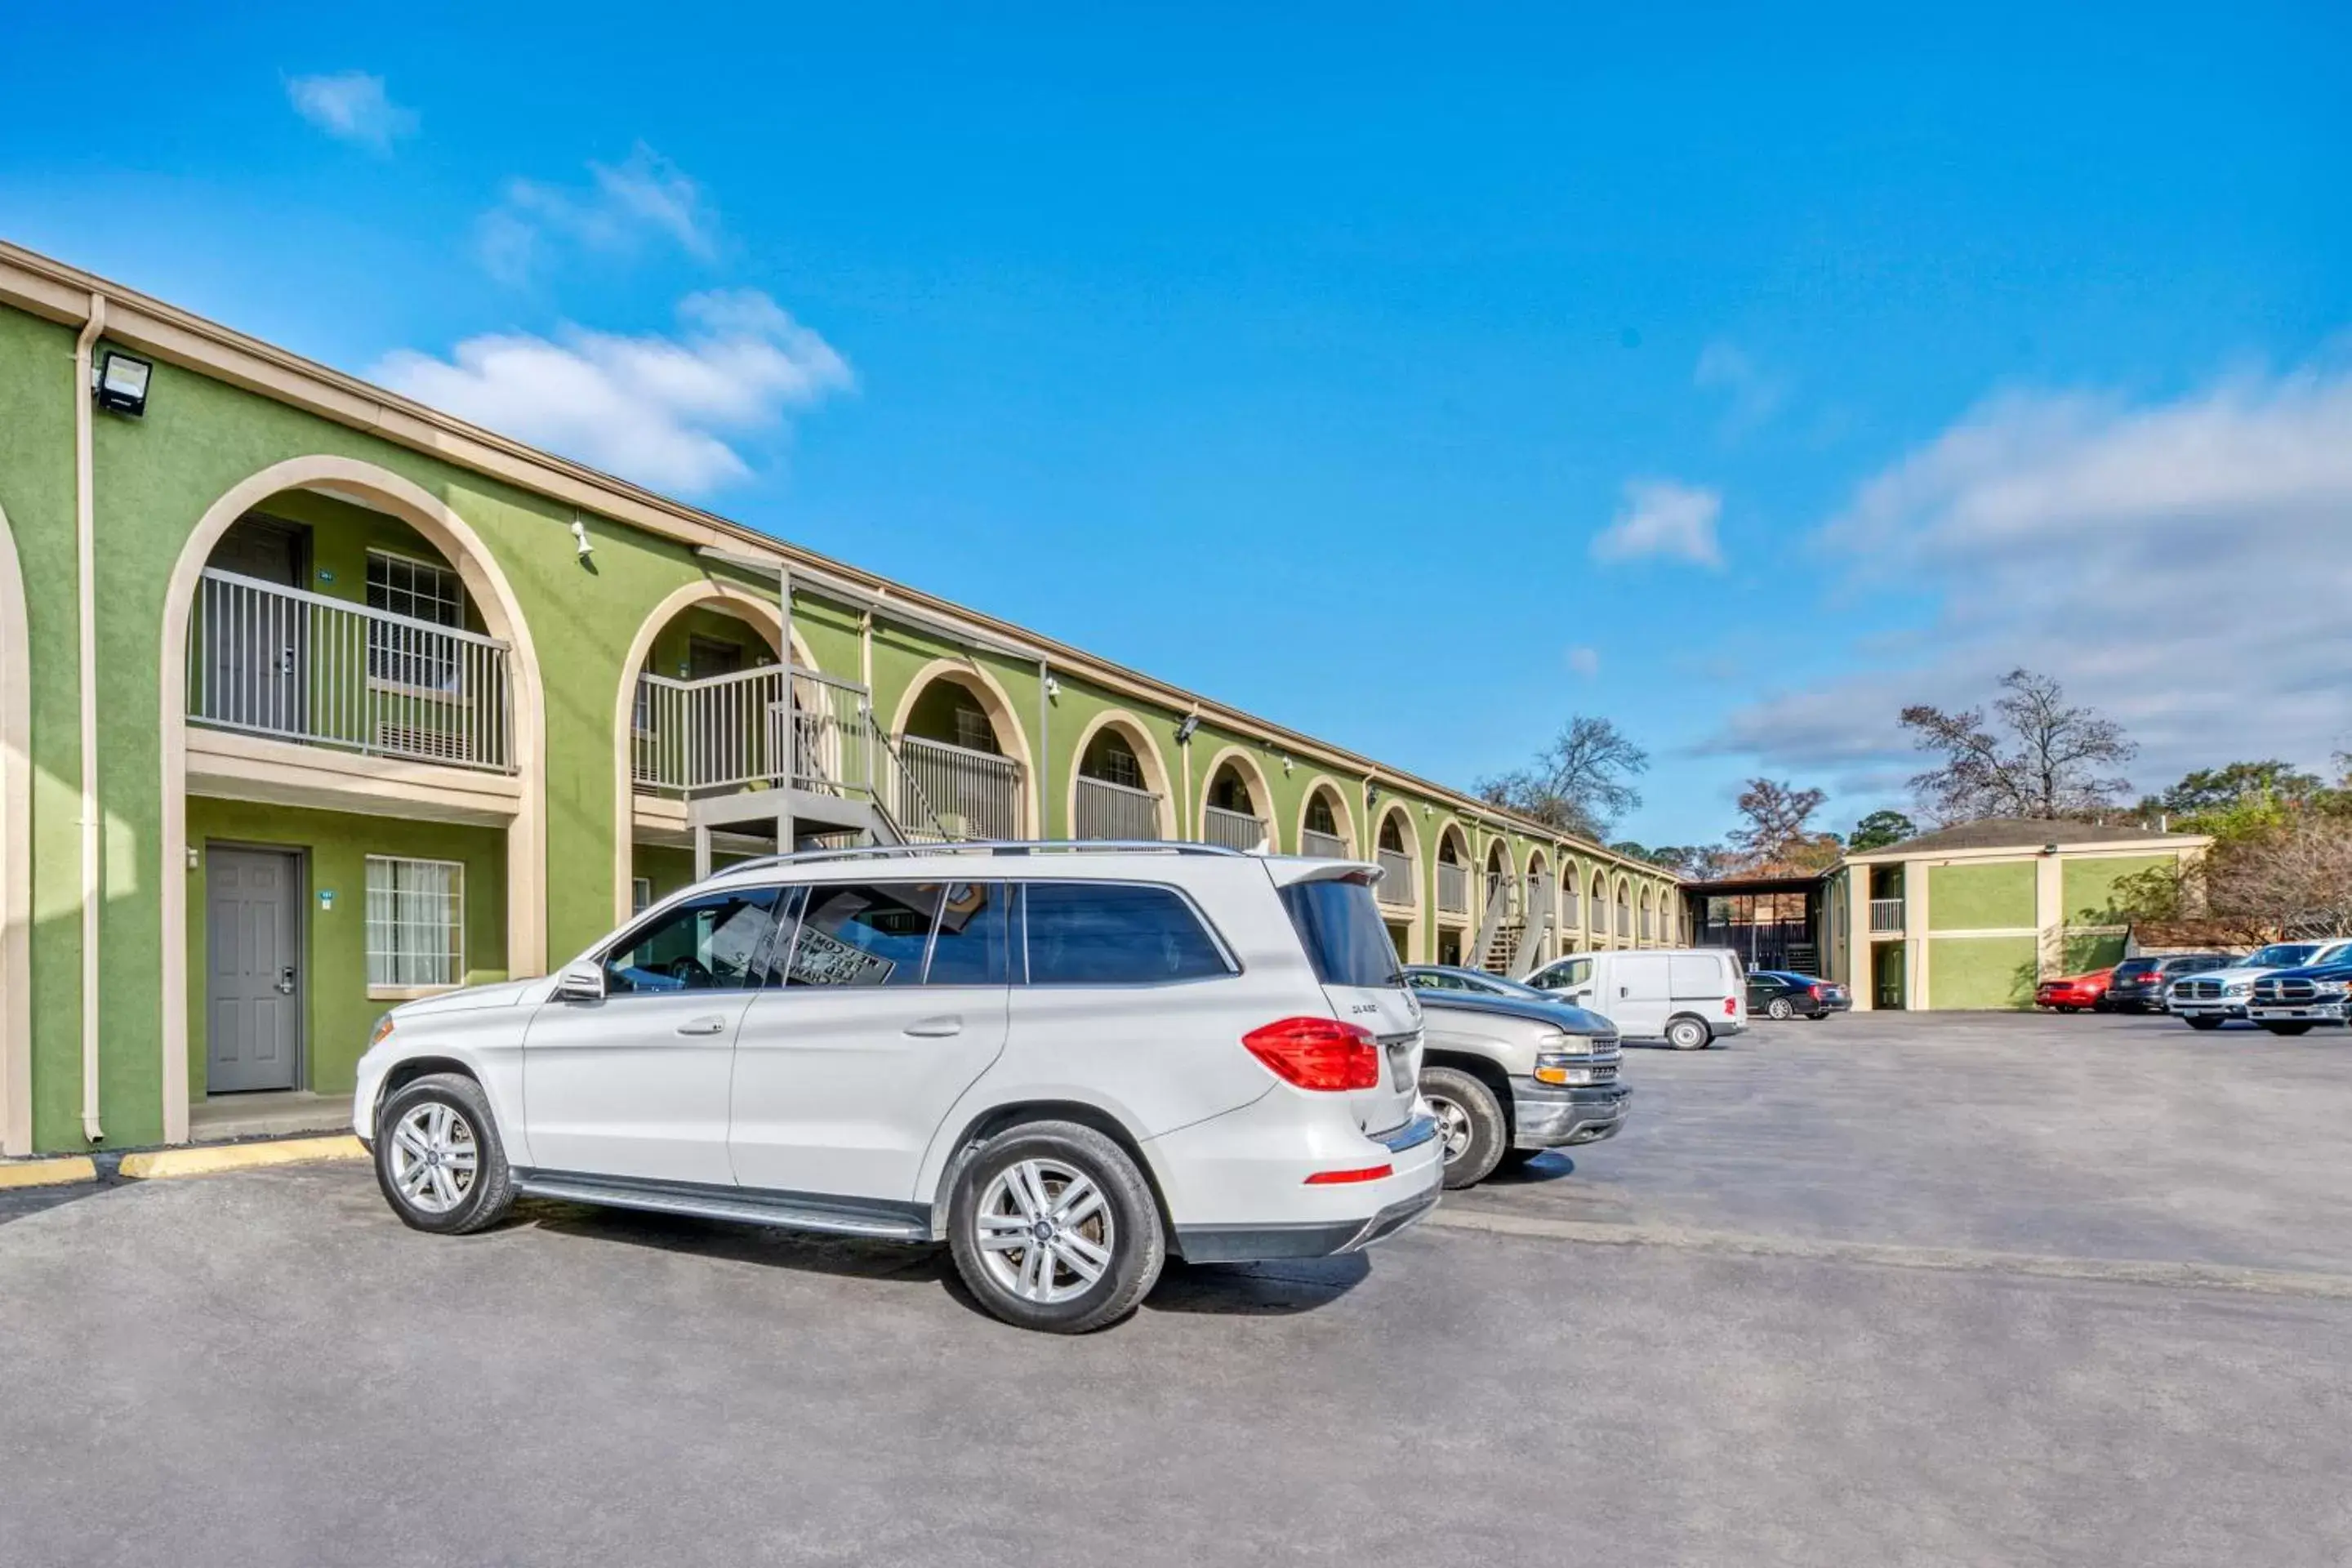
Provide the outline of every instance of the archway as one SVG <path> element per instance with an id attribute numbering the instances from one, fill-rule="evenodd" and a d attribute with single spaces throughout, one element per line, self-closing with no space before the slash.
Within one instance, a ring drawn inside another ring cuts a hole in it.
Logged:
<path id="1" fill-rule="evenodd" d="M 1540 847 L 1529 849 L 1523 882 L 1525 900 L 1526 940 L 1539 944 L 1543 940 L 1543 922 L 1547 913 L 1557 914 L 1557 896 L 1550 881 L 1549 861 Z"/>
<path id="2" fill-rule="evenodd" d="M 1141 721 L 1128 710 L 1113 709 L 1098 713 L 1080 730 L 1075 748 L 1076 760 L 1065 805 L 1073 838 L 1165 839 L 1175 837 L 1175 802 L 1168 770 L 1155 740 Z"/>
<path id="3" fill-rule="evenodd" d="M 29 629 L 19 561 L 5 510 L 0 512 L 0 1156 L 32 1152 L 30 959 L 31 925 L 31 795 Z"/>
<path id="4" fill-rule="evenodd" d="M 511 763 L 520 788 L 517 807 L 507 829 L 507 967 L 517 977 L 542 973 L 546 965 L 545 693 L 530 632 L 504 573 L 473 528 L 443 500 L 408 479 L 359 459 L 316 454 L 281 461 L 240 481 L 206 508 L 184 543 L 165 592 L 160 655 L 161 811 L 162 1030 L 164 1137 L 170 1142 L 186 1142 L 189 1123 L 186 819 L 187 679 L 190 624 L 199 583 L 215 547 L 235 523 L 269 499 L 289 491 L 312 491 L 384 513 L 415 530 L 453 566 L 490 635 L 507 643 L 511 659 Z"/>
<path id="5" fill-rule="evenodd" d="M 1034 767 L 1028 742 L 1010 697 L 986 669 L 969 660 L 941 658 L 923 667 L 907 687 L 890 727 L 896 762 L 885 795 L 903 829 L 919 834 L 939 832 L 950 837 L 1040 838 Z"/>
<path id="6" fill-rule="evenodd" d="M 1588 929 L 1597 940 L 1596 945 L 1605 945 L 1612 935 L 1607 882 L 1604 873 L 1596 870 L 1590 883 L 1590 906 L 1588 913 Z"/>
<path id="7" fill-rule="evenodd" d="M 1621 877 L 1616 883 L 1613 927 L 1620 945 L 1630 947 L 1635 944 L 1638 937 L 1632 922 L 1632 902 L 1630 879 Z"/>
<path id="8" fill-rule="evenodd" d="M 1211 761 L 1202 801 L 1199 840 L 1247 851 L 1262 844 L 1274 848 L 1273 791 L 1255 758 L 1242 747 L 1230 745 L 1221 750 Z"/>
<path id="9" fill-rule="evenodd" d="M 657 640 L 677 619 L 700 607 L 743 623 L 756 633 L 772 655 L 782 655 L 783 619 L 779 605 L 732 584 L 715 578 L 682 584 L 658 603 L 635 629 L 622 663 L 613 727 L 614 751 L 614 889 L 615 924 L 627 921 L 633 911 L 632 889 L 635 873 L 636 787 L 641 760 L 641 674 L 646 673 Z M 807 645 L 794 628 L 791 662 L 797 668 L 814 671 L 819 668 Z M 796 683 L 796 695 L 806 700 L 814 683 Z"/>
<path id="10" fill-rule="evenodd" d="M 1378 886 L 1378 902 L 1386 915 L 1402 960 L 1413 963 L 1421 949 L 1423 919 L 1421 886 L 1422 878 L 1417 837 L 1412 815 L 1402 802 L 1391 802 L 1379 812 L 1374 832 L 1376 858 L 1384 872 Z"/>
<path id="11" fill-rule="evenodd" d="M 1348 859 L 1356 854 L 1352 816 L 1344 794 L 1329 779 L 1318 778 L 1307 792 L 1301 807 L 1297 842 L 1300 853 Z"/>

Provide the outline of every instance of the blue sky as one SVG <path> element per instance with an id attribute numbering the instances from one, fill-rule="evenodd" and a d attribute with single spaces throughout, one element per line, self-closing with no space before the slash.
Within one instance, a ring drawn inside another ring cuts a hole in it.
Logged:
<path id="1" fill-rule="evenodd" d="M 2013 662 L 2049 669 L 2134 729 L 2143 786 L 2243 753 L 2321 763 L 2352 739 L 2352 102 L 2342 82 L 2352 27 L 2342 7 L 1988 7 L 1930 18 L 1871 7 L 1764 21 L 1750 8 L 846 8 L 600 14 L 594 7 L 245 8 L 231 21 L 113 8 L 100 58 L 56 8 L 16 19 L 0 70 L 0 234 L 798 540 L 1451 783 L 1517 763 L 1573 710 L 1608 714 L 1654 753 L 1646 805 L 1621 830 L 1655 843 L 1719 837 L 1741 777 L 1759 772 L 1831 788 L 1830 827 L 1902 795 L 1901 702 L 1970 700 Z"/>

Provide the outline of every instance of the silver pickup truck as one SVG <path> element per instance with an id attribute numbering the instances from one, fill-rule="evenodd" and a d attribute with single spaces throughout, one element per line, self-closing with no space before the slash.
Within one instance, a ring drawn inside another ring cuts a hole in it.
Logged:
<path id="1" fill-rule="evenodd" d="M 1618 1081 L 1621 1054 L 1616 1028 L 1606 1017 L 1491 975 L 1433 966 L 1413 966 L 1405 973 L 1423 1005 L 1425 1045 L 1420 1086 L 1445 1140 L 1444 1185 L 1451 1190 L 1473 1185 L 1498 1168 L 1522 1163 L 1544 1150 L 1594 1142 L 1615 1134 L 1626 1113 L 1631 1091 Z"/>

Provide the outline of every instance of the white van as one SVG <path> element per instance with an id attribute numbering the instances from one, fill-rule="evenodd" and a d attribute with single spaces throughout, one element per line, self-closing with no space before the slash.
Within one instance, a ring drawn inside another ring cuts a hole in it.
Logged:
<path id="1" fill-rule="evenodd" d="M 1526 983 L 1607 1016 L 1627 1038 L 1662 1038 L 1677 1049 L 1693 1050 L 1707 1047 L 1717 1037 L 1743 1032 L 1746 1026 L 1745 986 L 1738 957 L 1727 949 L 1684 949 L 1643 951 L 1606 951 L 1559 958 L 1528 977 Z"/>

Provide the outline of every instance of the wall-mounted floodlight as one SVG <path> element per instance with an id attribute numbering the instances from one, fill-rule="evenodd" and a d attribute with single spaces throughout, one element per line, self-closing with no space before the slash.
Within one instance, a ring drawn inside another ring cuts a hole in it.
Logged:
<path id="1" fill-rule="evenodd" d="M 1281 759 L 1281 764 L 1285 775 L 1289 776 L 1295 770 L 1295 762 L 1293 758 L 1285 754 Z"/>
<path id="2" fill-rule="evenodd" d="M 577 558 L 584 561 L 592 555 L 594 546 L 590 538 L 583 521 L 575 516 L 571 525 L 571 531 L 575 542 Z"/>
<path id="3" fill-rule="evenodd" d="M 1061 693 L 1061 688 L 1057 678 L 1049 673 L 1045 679 L 1044 687 L 1045 692 L 1049 700 L 1058 700 Z"/>
<path id="4" fill-rule="evenodd" d="M 1368 783 L 1367 789 L 1367 798 L 1368 804 L 1377 804 L 1381 797 L 1381 789 L 1376 783 Z"/>
<path id="5" fill-rule="evenodd" d="M 134 417 L 142 416 L 152 371 L 152 362 L 110 348 L 103 353 L 93 376 L 93 395 L 100 407 Z"/>
<path id="6" fill-rule="evenodd" d="M 1183 745 L 1188 743 L 1200 726 L 1200 721 L 1197 715 L 1188 714 L 1180 722 L 1175 731 L 1175 738 L 1178 744 Z"/>

